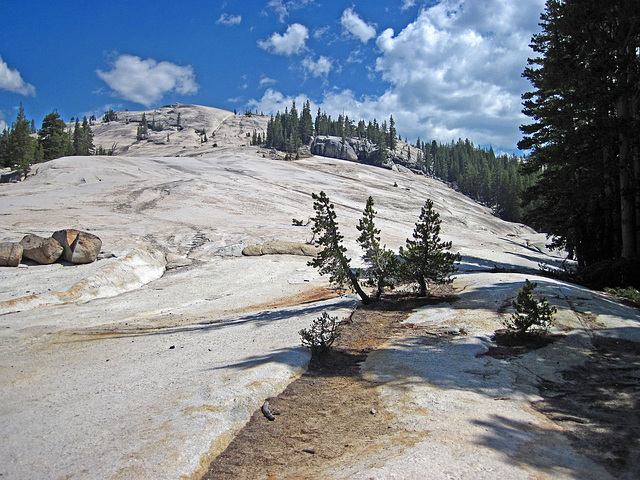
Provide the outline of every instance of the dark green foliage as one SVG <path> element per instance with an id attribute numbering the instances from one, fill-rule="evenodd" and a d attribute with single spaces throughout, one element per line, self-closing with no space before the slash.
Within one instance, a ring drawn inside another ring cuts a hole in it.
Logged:
<path id="1" fill-rule="evenodd" d="M 503 321 L 504 325 L 510 330 L 512 330 L 519 334 L 523 334 L 532 328 L 546 332 L 552 323 L 553 317 L 557 311 L 556 307 L 551 307 L 543 296 L 538 302 L 533 296 L 533 290 L 537 287 L 537 283 L 532 283 L 527 279 L 525 284 L 518 293 L 517 300 L 511 303 L 515 310 L 509 319 Z"/>
<path id="2" fill-rule="evenodd" d="M 320 354 L 324 354 L 328 352 L 341 333 L 337 322 L 338 318 L 330 316 L 327 312 L 323 312 L 320 317 L 314 320 L 310 328 L 300 330 L 299 334 L 301 338 L 302 345 L 312 350 L 313 353 Z"/>
<path id="3" fill-rule="evenodd" d="M 629 260 L 640 255 L 640 137 L 637 133 L 640 122 L 640 60 L 637 49 L 640 44 L 640 4 L 635 0 L 614 0 L 607 2 L 592 0 L 548 0 L 542 19 L 542 32 L 532 38 L 532 47 L 538 56 L 529 60 L 529 66 L 522 75 L 532 83 L 533 91 L 524 94 L 524 112 L 533 122 L 520 128 L 525 135 L 519 147 L 533 150 L 524 169 L 526 173 L 539 174 L 539 182 L 528 189 L 524 198 L 529 210 L 526 220 L 535 227 L 553 235 L 553 245 L 565 248 L 575 255 L 581 268 L 620 258 Z"/>
<path id="4" fill-rule="evenodd" d="M 376 288 L 376 299 L 379 299 L 385 288 L 387 287 L 394 288 L 398 274 L 399 262 L 395 253 L 384 246 L 380 246 L 380 230 L 376 227 L 374 222 L 376 213 L 373 208 L 374 204 L 374 199 L 370 196 L 367 201 L 363 215 L 356 227 L 360 234 L 357 241 L 364 252 L 363 259 L 367 266 L 363 273 L 368 285 Z"/>
<path id="5" fill-rule="evenodd" d="M 118 118 L 116 113 L 111 109 L 110 109 L 104 113 L 103 117 L 103 121 L 106 122 L 117 121 Z"/>
<path id="6" fill-rule="evenodd" d="M 350 267 L 350 260 L 346 255 L 346 249 L 342 243 L 343 237 L 339 231 L 334 206 L 322 190 L 319 194 L 312 193 L 315 216 L 311 220 L 313 224 L 312 229 L 315 239 L 315 244 L 323 248 L 314 259 L 307 264 L 317 269 L 321 275 L 329 275 L 330 282 L 342 289 L 349 288 L 355 290 L 365 304 L 372 301 L 361 287 L 356 274 Z"/>
<path id="7" fill-rule="evenodd" d="M 143 113 L 143 114 L 140 125 L 137 127 L 136 138 L 138 141 L 145 140 L 148 138 L 148 122 L 147 122 L 145 113 Z"/>
<path id="8" fill-rule="evenodd" d="M 446 144 L 428 143 L 420 142 L 419 148 L 424 172 L 435 176 L 450 184 L 462 193 L 479 202 L 490 207 L 499 217 L 509 221 L 522 221 L 522 214 L 519 196 L 524 189 L 534 184 L 537 177 L 536 173 L 524 174 L 520 171 L 522 160 L 516 157 L 504 155 L 496 156 L 492 149 L 487 150 L 478 148 L 468 140 L 460 140 Z"/>
<path id="9" fill-rule="evenodd" d="M 387 144 L 390 150 L 395 150 L 395 149 L 397 145 L 397 137 L 396 139 L 397 132 L 395 126 L 395 122 L 392 115 L 390 117 L 389 124 L 389 128 L 388 139 Z"/>
<path id="10" fill-rule="evenodd" d="M 460 255 L 448 252 L 452 246 L 452 242 L 442 242 L 439 236 L 441 223 L 439 215 L 433 208 L 433 203 L 429 198 L 423 207 L 418 221 L 415 226 L 413 234 L 413 240 L 406 239 L 406 249 L 401 247 L 399 253 L 404 262 L 402 266 L 403 270 L 403 276 L 406 280 L 417 283 L 419 287 L 419 296 L 425 296 L 428 292 L 428 286 L 432 284 L 440 285 L 452 282 L 451 276 L 455 271 L 454 262 L 460 259 Z"/>
<path id="11" fill-rule="evenodd" d="M 108 150 L 103 148 L 101 144 L 98 146 L 95 152 L 95 155 L 112 156 L 115 154 L 115 151 L 117 147 L 117 143 L 113 143 L 112 146 Z"/>
<path id="12" fill-rule="evenodd" d="M 69 148 L 69 138 L 65 131 L 67 126 L 58 113 L 54 111 L 43 118 L 42 127 L 38 132 L 38 137 L 39 143 L 42 149 L 43 160 L 46 161 L 67 155 Z"/>
<path id="13" fill-rule="evenodd" d="M 83 156 L 93 155 L 95 148 L 93 142 L 93 133 L 85 116 L 84 115 L 82 124 L 81 126 L 77 117 L 76 120 L 73 135 L 73 143 L 74 155 Z"/>
<path id="14" fill-rule="evenodd" d="M 13 169 L 25 176 L 30 170 L 30 165 L 36 161 L 37 145 L 36 141 L 31 136 L 31 123 L 26 117 L 21 103 L 16 120 L 12 125 L 11 129 L 6 136 L 3 134 L 3 145 L 0 149 L 3 152 L 2 165 Z"/>

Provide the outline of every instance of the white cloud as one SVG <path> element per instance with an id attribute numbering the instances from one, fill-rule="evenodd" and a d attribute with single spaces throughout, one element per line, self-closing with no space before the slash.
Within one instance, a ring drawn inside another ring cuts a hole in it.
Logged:
<path id="1" fill-rule="evenodd" d="M 259 83 L 259 87 L 264 87 L 268 85 L 272 85 L 278 82 L 274 79 L 267 77 L 262 77 Z"/>
<path id="2" fill-rule="evenodd" d="M 267 7 L 275 11 L 279 18 L 279 22 L 284 22 L 286 18 L 290 13 L 290 11 L 299 9 L 304 7 L 309 4 L 314 2 L 314 0 L 291 0 L 287 1 L 279 0 L 271 0 L 267 3 Z"/>
<path id="3" fill-rule="evenodd" d="M 0 89 L 6 90 L 12 92 L 27 96 L 35 96 L 35 87 L 23 80 L 20 73 L 16 70 L 9 67 L 0 56 Z"/>
<path id="4" fill-rule="evenodd" d="M 329 33 L 331 27 L 329 26 L 324 26 L 326 27 L 319 28 L 314 30 L 312 36 L 316 39 L 320 39 L 322 38 Z"/>
<path id="5" fill-rule="evenodd" d="M 305 71 L 311 75 L 316 78 L 320 77 L 324 77 L 326 78 L 331 71 L 333 66 L 333 60 L 330 58 L 324 56 L 320 56 L 316 62 L 311 57 L 307 57 L 302 61 L 302 65 Z"/>
<path id="6" fill-rule="evenodd" d="M 376 73 L 389 85 L 382 95 L 359 96 L 351 90 L 334 89 L 325 92 L 321 98 L 316 98 L 315 107 L 334 115 L 344 112 L 352 119 L 377 119 L 379 123 L 393 115 L 399 133 L 413 140 L 418 137 L 441 142 L 468 138 L 477 145 L 492 145 L 496 151 L 512 151 L 520 139 L 519 125 L 528 121 L 522 113 L 521 94 L 532 87 L 520 76 L 527 64 L 527 58 L 535 55 L 528 46 L 532 35 L 539 31 L 539 17 L 544 8 L 545 0 L 525 0 L 516 4 L 510 0 L 444 0 L 430 8 L 423 9 L 414 21 L 397 34 L 391 29 L 384 30 L 375 41 L 380 53 L 375 65 Z M 306 100 L 306 96 L 289 97 L 269 88 L 261 99 L 248 102 L 265 112 L 283 111 L 295 98 L 297 105 Z"/>
<path id="7" fill-rule="evenodd" d="M 376 36 L 376 27 L 372 24 L 368 24 L 351 8 L 347 8 L 343 13 L 341 19 L 341 23 L 344 32 L 358 38 L 361 42 L 366 43 Z"/>
<path id="8" fill-rule="evenodd" d="M 275 114 L 278 112 L 284 112 L 285 108 L 290 109 L 293 101 L 295 101 L 298 109 L 300 109 L 309 98 L 305 95 L 301 94 L 294 97 L 283 95 L 281 92 L 268 88 L 260 100 L 253 99 L 248 102 L 247 105 L 252 111 L 256 110 L 263 112 L 268 115 L 271 114 Z M 315 112 L 319 106 L 310 100 L 311 111 Z"/>
<path id="9" fill-rule="evenodd" d="M 309 30 L 305 26 L 295 23 L 288 27 L 286 32 L 282 34 L 275 33 L 265 41 L 258 41 L 258 47 L 275 54 L 289 56 L 293 54 L 297 54 L 304 50 L 306 41 L 309 37 Z"/>
<path id="10" fill-rule="evenodd" d="M 509 0 L 473 0 L 461 1 L 445 0 L 421 12 L 417 19 L 396 35 L 393 30 L 387 29 L 378 36 L 376 44 L 382 55 L 376 60 L 376 71 L 391 85 L 386 94 L 395 98 L 397 112 L 413 113 L 421 129 L 426 130 L 421 133 L 407 129 L 409 135 L 431 136 L 442 141 L 467 137 L 476 143 L 514 148 L 520 137 L 518 126 L 526 120 L 521 113 L 521 95 L 530 85 L 520 77 L 527 59 L 532 53 L 528 46 L 532 34 L 538 30 L 538 18 L 544 7 L 544 0 L 529 0 L 515 4 Z M 394 112 L 399 128 L 401 124 Z"/>
<path id="11" fill-rule="evenodd" d="M 404 11 L 415 6 L 416 4 L 415 0 L 403 0 L 402 2 L 401 11 Z"/>
<path id="12" fill-rule="evenodd" d="M 163 61 L 159 63 L 152 59 L 143 60 L 139 57 L 125 54 L 118 57 L 113 64 L 111 70 L 105 72 L 100 70 L 96 71 L 97 75 L 110 87 L 117 96 L 149 107 L 160 100 L 165 94 L 173 92 L 186 95 L 197 93 L 199 87 L 195 80 L 195 75 L 191 66 L 179 66 L 171 62 Z"/>
<path id="13" fill-rule="evenodd" d="M 216 22 L 217 24 L 221 24 L 227 26 L 235 26 L 240 24 L 243 18 L 239 15 L 230 15 L 224 12 Z"/>

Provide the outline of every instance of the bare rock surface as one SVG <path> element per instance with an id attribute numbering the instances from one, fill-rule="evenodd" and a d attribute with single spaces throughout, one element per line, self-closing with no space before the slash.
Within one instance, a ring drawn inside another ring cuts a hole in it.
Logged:
<path id="1" fill-rule="evenodd" d="M 44 236 L 64 225 L 99 236 L 106 250 L 93 264 L 56 264 L 0 270 L 0 428 L 0 475 L 14 479 L 51 478 L 124 479 L 197 478 L 267 397 L 276 395 L 304 370 L 310 355 L 299 347 L 299 332 L 324 311 L 345 317 L 356 302 L 353 297 L 337 297 L 302 255 L 239 256 L 242 247 L 280 241 L 304 244 L 312 240 L 311 226 L 292 226 L 291 219 L 313 216 L 311 193 L 324 190 L 334 204 L 348 253 L 358 267 L 357 224 L 369 194 L 374 197 L 382 243 L 396 250 L 410 236 L 425 199 L 431 198 L 443 221 L 441 236 L 462 256 L 459 278 L 463 296 L 459 303 L 416 311 L 412 322 L 439 323 L 471 333 L 435 350 L 413 338 L 391 339 L 385 349 L 372 354 L 364 367 L 402 423 L 429 436 L 412 448 L 389 448 L 387 456 L 332 467 L 324 478 L 426 478 L 424 472 L 441 472 L 431 478 L 555 478 L 546 464 L 520 463 L 521 453 L 546 438 L 540 447 L 582 470 L 591 468 L 553 432 L 546 437 L 540 431 L 554 428 L 528 409 L 537 389 L 526 369 L 475 356 L 487 349 L 489 335 L 500 326 L 499 311 L 527 278 L 533 279 L 540 263 L 559 267 L 564 259 L 544 248 L 545 236 L 523 225 L 501 222 L 488 210 L 436 180 L 335 159 L 315 158 L 286 162 L 264 157 L 265 150 L 247 144 L 247 134 L 267 120 L 203 107 L 177 105 L 160 108 L 155 120 L 170 119 L 155 141 L 135 141 L 136 111 L 112 125 L 95 125 L 96 143 L 107 148 L 115 142 L 125 155 L 109 157 L 67 157 L 37 165 L 35 173 L 19 184 L 0 184 L 0 241 L 10 242 L 30 232 Z M 637 338 L 638 317 L 610 300 L 566 284 L 539 280 L 567 323 L 572 354 L 551 350 L 525 365 L 537 376 L 552 378 L 563 365 L 580 361 L 582 345 L 592 333 Z M 599 327 L 582 325 L 574 311 L 592 312 Z M 201 144 L 189 117 L 207 132 L 208 141 Z M 183 129 L 170 125 L 179 112 Z M 512 273 L 488 274 L 497 267 Z"/>

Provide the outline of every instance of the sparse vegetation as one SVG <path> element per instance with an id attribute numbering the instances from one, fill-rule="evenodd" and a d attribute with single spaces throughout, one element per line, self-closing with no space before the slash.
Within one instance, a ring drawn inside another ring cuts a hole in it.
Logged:
<path id="1" fill-rule="evenodd" d="M 117 121 L 118 119 L 117 114 L 111 109 L 110 109 L 104 113 L 102 120 L 105 122 Z"/>
<path id="2" fill-rule="evenodd" d="M 532 329 L 537 333 L 545 333 L 551 325 L 553 321 L 553 317 L 557 311 L 556 307 L 550 306 L 544 297 L 537 300 L 533 295 L 533 291 L 537 287 L 537 283 L 531 282 L 527 279 L 524 286 L 519 290 L 516 301 L 512 302 L 515 311 L 510 318 L 503 320 L 505 327 L 519 335 L 525 334 Z"/>
<path id="3" fill-rule="evenodd" d="M 405 248 L 400 247 L 400 256 L 405 261 L 402 265 L 403 279 L 418 283 L 419 289 L 418 294 L 425 297 L 428 292 L 428 288 L 432 284 L 440 285 L 452 282 L 451 276 L 455 271 L 454 263 L 460 259 L 460 255 L 448 252 L 452 247 L 452 242 L 442 242 L 439 236 L 441 221 L 438 213 L 434 210 L 432 201 L 428 199 L 423 207 L 418 221 L 415 226 L 413 234 L 413 240 L 407 239 Z"/>
<path id="4" fill-rule="evenodd" d="M 356 227 L 360 234 L 357 240 L 364 253 L 362 257 L 368 267 L 362 272 L 363 276 L 367 281 L 367 285 L 376 288 L 376 300 L 379 299 L 385 288 L 389 287 L 392 288 L 396 285 L 399 267 L 399 262 L 395 253 L 384 246 L 380 246 L 380 230 L 376 227 L 374 222 L 376 213 L 373 208 L 374 204 L 374 199 L 370 196 L 367 201 L 362 217 L 359 223 Z"/>
<path id="5" fill-rule="evenodd" d="M 319 269 L 320 275 L 330 275 L 330 282 L 343 289 L 349 287 L 357 293 L 365 304 L 371 303 L 371 299 L 364 291 L 359 283 L 357 273 L 353 271 L 350 265 L 351 260 L 346 255 L 346 247 L 342 245 L 343 236 L 339 233 L 334 206 L 323 191 L 318 194 L 313 193 L 315 216 L 311 220 L 313 224 L 312 229 L 314 236 L 317 236 L 315 243 L 323 248 L 314 259 L 307 264 Z"/>
<path id="6" fill-rule="evenodd" d="M 303 329 L 299 331 L 302 343 L 302 345 L 308 348 L 315 354 L 323 354 L 329 351 L 334 343 L 340 335 L 340 330 L 337 317 L 330 316 L 327 312 L 323 312 L 320 317 L 314 320 L 309 329 Z"/>

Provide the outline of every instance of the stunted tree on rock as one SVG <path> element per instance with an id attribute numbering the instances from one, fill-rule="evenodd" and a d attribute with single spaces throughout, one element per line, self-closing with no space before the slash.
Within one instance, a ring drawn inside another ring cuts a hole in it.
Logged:
<path id="1" fill-rule="evenodd" d="M 400 247 L 400 256 L 404 260 L 403 269 L 403 277 L 418 284 L 420 296 L 426 296 L 429 284 L 446 284 L 452 281 L 451 275 L 455 272 L 454 262 L 460 259 L 459 255 L 447 251 L 451 249 L 452 242 L 442 242 L 439 235 L 441 222 L 439 215 L 434 209 L 432 200 L 427 199 L 423 207 L 418 221 L 415 226 L 413 234 L 413 240 L 406 239 L 406 249 Z"/>
<path id="2" fill-rule="evenodd" d="M 375 225 L 374 221 L 376 214 L 373 197 L 369 196 L 361 219 L 356 227 L 360 234 L 357 241 L 364 252 L 363 259 L 368 266 L 364 271 L 368 285 L 376 288 L 376 300 L 378 300 L 386 287 L 393 287 L 397 276 L 399 263 L 395 253 L 384 246 L 380 246 L 380 231 Z"/>
<path id="3" fill-rule="evenodd" d="M 313 193 L 315 216 L 311 220 L 313 224 L 312 231 L 316 237 L 315 244 L 323 248 L 318 254 L 308 265 L 318 268 L 320 275 L 330 275 L 330 282 L 341 288 L 349 287 L 357 293 L 365 304 L 371 303 L 371 299 L 360 286 L 357 274 L 351 269 L 350 260 L 346 255 L 346 248 L 342 245 L 343 236 L 339 233 L 334 206 L 322 190 L 319 194 Z"/>

